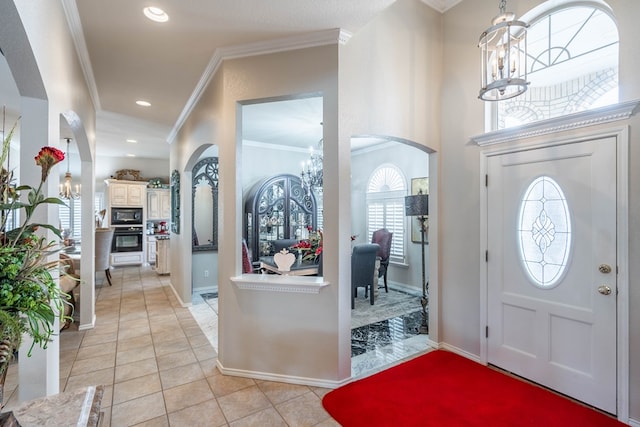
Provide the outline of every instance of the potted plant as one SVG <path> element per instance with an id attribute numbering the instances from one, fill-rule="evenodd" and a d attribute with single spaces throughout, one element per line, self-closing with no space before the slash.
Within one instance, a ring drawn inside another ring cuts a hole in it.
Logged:
<path id="1" fill-rule="evenodd" d="M 45 349 L 55 331 L 55 318 L 64 319 L 64 306 L 69 296 L 61 291 L 53 271 L 59 268 L 58 259 L 52 257 L 59 249 L 60 243 L 37 233 L 39 227 L 50 230 L 61 239 L 60 230 L 52 225 L 34 223 L 30 220 L 36 208 L 43 204 L 65 204 L 59 198 L 43 196 L 42 189 L 53 166 L 64 159 L 64 153 L 53 147 L 43 147 L 35 158 L 35 163 L 41 167 L 41 178 L 38 187 L 14 184 L 13 172 L 4 167 L 9 155 L 10 143 L 15 126 L 3 141 L 2 153 L 0 157 L 0 367 L 0 390 L 3 386 L 6 371 L 14 353 L 19 349 L 23 334 L 29 335 L 33 341 L 27 353 L 29 357 L 35 344 Z M 15 218 L 19 215 L 22 223 L 13 228 L 9 222 L 9 218 Z M 26 193 L 26 200 L 21 198 L 22 192 Z"/>

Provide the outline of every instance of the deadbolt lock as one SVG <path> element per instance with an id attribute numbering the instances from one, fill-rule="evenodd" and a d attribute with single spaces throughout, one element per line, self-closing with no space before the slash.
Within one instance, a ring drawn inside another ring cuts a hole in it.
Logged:
<path id="1" fill-rule="evenodd" d="M 612 291 L 610 287 L 606 285 L 602 285 L 598 287 L 598 292 L 604 295 L 610 295 Z"/>
<path id="2" fill-rule="evenodd" d="M 612 270 L 610 265 L 605 264 L 601 264 L 598 268 L 601 273 L 606 274 L 611 273 Z"/>

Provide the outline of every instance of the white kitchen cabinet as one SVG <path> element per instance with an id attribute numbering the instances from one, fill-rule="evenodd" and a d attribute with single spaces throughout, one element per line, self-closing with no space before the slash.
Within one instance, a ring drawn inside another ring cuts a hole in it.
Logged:
<path id="1" fill-rule="evenodd" d="M 170 238 L 165 237 L 157 239 L 156 244 L 156 272 L 161 275 L 170 274 Z"/>
<path id="2" fill-rule="evenodd" d="M 156 237 L 154 236 L 147 236 L 147 245 L 146 249 L 147 259 L 147 263 L 151 264 L 155 264 L 156 262 Z"/>
<path id="3" fill-rule="evenodd" d="M 143 264 L 143 252 L 117 252 L 119 253 L 112 252 L 110 255 L 111 259 L 110 263 L 112 267 L 113 266 L 138 265 Z"/>
<path id="4" fill-rule="evenodd" d="M 129 182 L 114 180 L 106 180 L 108 187 L 109 201 L 109 205 L 118 207 L 125 206 L 140 207 L 144 206 L 146 185 L 146 182 Z"/>
<path id="5" fill-rule="evenodd" d="M 171 206 L 170 201 L 170 193 L 168 189 L 147 189 L 147 219 L 152 220 L 162 219 L 166 220 L 170 218 L 170 210 Z"/>

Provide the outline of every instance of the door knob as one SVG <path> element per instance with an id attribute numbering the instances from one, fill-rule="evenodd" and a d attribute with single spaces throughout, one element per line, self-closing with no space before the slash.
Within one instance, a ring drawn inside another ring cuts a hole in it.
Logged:
<path id="1" fill-rule="evenodd" d="M 612 291 L 610 287 L 606 285 L 602 285 L 598 287 L 598 292 L 604 295 L 608 295 L 611 294 Z"/>
<path id="2" fill-rule="evenodd" d="M 610 266 L 606 264 L 601 264 L 598 268 L 598 269 L 601 273 L 606 274 L 610 273 L 612 271 L 611 266 Z"/>

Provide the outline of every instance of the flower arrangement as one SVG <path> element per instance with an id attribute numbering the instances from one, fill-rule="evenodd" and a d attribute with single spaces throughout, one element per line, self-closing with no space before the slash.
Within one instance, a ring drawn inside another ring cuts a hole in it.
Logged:
<path id="1" fill-rule="evenodd" d="M 4 140 L 0 160 L 0 253 L 0 375 L 4 375 L 13 354 L 19 347 L 24 333 L 32 337 L 33 341 L 28 353 L 30 355 L 35 345 L 46 348 L 54 332 L 54 322 L 57 316 L 64 321 L 64 304 L 68 304 L 69 296 L 61 291 L 51 272 L 59 267 L 58 259 L 50 260 L 50 256 L 59 250 L 59 242 L 49 240 L 44 236 L 35 233 L 40 227 L 50 230 L 61 238 L 60 230 L 49 224 L 32 223 L 31 219 L 36 208 L 43 204 L 64 204 L 60 199 L 44 196 L 42 189 L 53 166 L 64 160 L 64 153 L 56 148 L 47 146 L 43 147 L 35 158 L 35 163 L 41 167 L 41 176 L 39 185 L 35 187 L 14 184 L 13 172 L 5 168 L 5 163 L 8 159 L 11 139 L 15 129 L 15 125 Z M 10 230 L 9 218 L 19 215 L 24 218 L 21 224 Z M 26 201 L 20 199 L 22 191 L 27 193 Z"/>
<path id="2" fill-rule="evenodd" d="M 313 231 L 311 225 L 306 228 L 309 232 L 309 237 L 300 241 L 292 246 L 291 249 L 305 253 L 301 256 L 302 261 L 313 261 L 317 260 L 319 256 L 322 252 L 322 231 L 320 230 Z"/>

